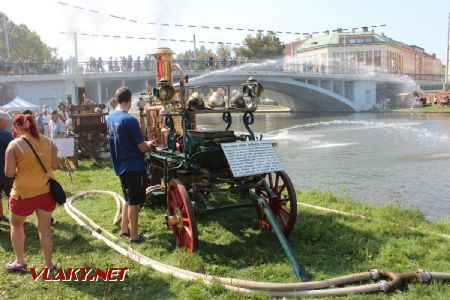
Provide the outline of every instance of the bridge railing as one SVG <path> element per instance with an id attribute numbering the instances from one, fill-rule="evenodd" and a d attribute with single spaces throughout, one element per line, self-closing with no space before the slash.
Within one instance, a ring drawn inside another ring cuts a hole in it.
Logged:
<path id="1" fill-rule="evenodd" d="M 202 71 L 206 72 L 231 68 L 237 68 L 243 71 L 271 71 L 287 73 L 306 74 L 314 74 L 352 76 L 359 75 L 380 76 L 384 77 L 406 75 L 418 82 L 444 82 L 444 74 L 413 74 L 393 73 L 383 69 L 374 67 L 359 66 L 343 67 L 294 63 L 284 63 L 279 61 L 251 62 L 240 60 L 208 60 L 174 60 L 174 63 L 178 63 L 186 71 Z M 0 76 L 29 75 L 58 74 L 86 74 L 101 73 L 124 72 L 139 72 L 143 71 L 151 72 L 155 72 L 155 61 L 151 60 L 136 60 L 132 61 L 124 60 L 110 60 L 104 61 L 92 60 L 79 62 L 69 61 L 45 62 L 31 62 L 11 63 L 0 61 Z"/>
<path id="2" fill-rule="evenodd" d="M 411 73 L 391 72 L 387 70 L 378 67 L 374 67 L 360 66 L 356 65 L 348 67 L 342 67 L 319 65 L 305 64 L 291 63 L 287 63 L 283 65 L 283 69 L 285 72 L 289 72 L 307 74 L 326 74 L 347 75 L 351 76 L 358 75 L 368 75 L 373 76 L 392 77 L 405 75 L 408 76 L 415 81 L 426 82 L 444 82 L 445 74 L 417 74 Z"/>
<path id="3" fill-rule="evenodd" d="M 59 74 L 88 73 L 124 72 L 155 71 L 155 61 L 148 60 L 122 61 L 110 60 L 108 61 L 82 61 L 77 63 L 69 61 L 47 62 L 24 62 L 18 63 L 0 62 L 0 76 L 29 75 Z M 237 60 L 175 60 L 174 63 L 180 64 L 184 70 L 190 70 L 203 71 L 218 70 L 240 66 L 246 63 L 245 61 Z"/>

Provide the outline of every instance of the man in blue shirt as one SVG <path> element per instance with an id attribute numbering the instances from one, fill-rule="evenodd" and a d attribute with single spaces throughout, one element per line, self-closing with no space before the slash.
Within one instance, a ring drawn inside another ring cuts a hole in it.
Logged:
<path id="1" fill-rule="evenodd" d="M 143 241 L 143 237 L 138 234 L 138 219 L 139 205 L 144 202 L 146 195 L 147 178 L 145 170 L 144 159 L 144 153 L 152 151 L 156 148 L 152 141 L 144 141 L 140 128 L 138 120 L 127 112 L 131 106 L 131 91 L 125 87 L 117 89 L 115 99 L 117 103 L 117 107 L 109 116 L 107 121 L 108 131 L 108 137 L 110 148 L 112 161 L 115 173 L 120 179 L 126 203 L 123 207 L 122 211 L 121 230 L 121 235 L 129 236 L 131 242 L 139 242 Z"/>
<path id="2" fill-rule="evenodd" d="M 45 129 L 44 128 L 44 122 L 43 115 L 40 111 L 39 113 L 36 113 L 35 118 L 37 124 L 40 132 L 40 134 L 44 134 Z"/>
<path id="3" fill-rule="evenodd" d="M 3 214 L 3 207 L 1 197 L 2 191 L 8 199 L 12 186 L 13 182 L 13 178 L 9 178 L 5 176 L 4 172 L 5 164 L 5 155 L 6 149 L 9 143 L 13 138 L 10 132 L 6 130 L 8 126 L 9 117 L 8 112 L 0 111 L 0 221 L 8 222 L 8 218 Z"/>

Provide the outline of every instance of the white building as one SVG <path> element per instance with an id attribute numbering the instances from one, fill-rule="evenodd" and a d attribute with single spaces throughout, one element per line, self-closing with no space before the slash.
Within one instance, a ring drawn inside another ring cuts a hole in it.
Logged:
<path id="1" fill-rule="evenodd" d="M 445 67 L 435 55 L 426 53 L 423 48 L 413 45 L 409 45 L 389 38 L 383 34 L 378 34 L 370 31 L 364 26 L 362 31 L 344 32 L 340 29 L 331 33 L 326 31 L 324 35 L 316 36 L 311 36 L 300 42 L 285 45 L 285 68 L 302 72 L 342 73 L 379 72 L 407 74 L 414 78 L 421 79 L 432 78 L 438 76 L 443 76 Z M 292 51 L 288 51 L 291 47 Z"/>

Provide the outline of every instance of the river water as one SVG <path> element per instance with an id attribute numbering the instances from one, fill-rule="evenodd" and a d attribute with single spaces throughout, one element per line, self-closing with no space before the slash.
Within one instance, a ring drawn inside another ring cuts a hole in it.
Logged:
<path id="1" fill-rule="evenodd" d="M 263 138 L 277 143 L 276 150 L 287 172 L 297 189 L 305 190 L 314 189 L 352 196 L 357 201 L 378 205 L 389 203 L 395 203 L 407 208 L 419 208 L 429 220 L 437 220 L 450 219 L 450 114 L 370 113 L 318 115 L 295 113 L 256 113 L 255 123 L 251 126 L 255 133 L 262 134 Z M 224 128 L 221 114 L 197 116 L 197 123 L 200 128 Z M 237 132 L 246 132 L 239 115 L 235 115 L 231 129 Z"/>

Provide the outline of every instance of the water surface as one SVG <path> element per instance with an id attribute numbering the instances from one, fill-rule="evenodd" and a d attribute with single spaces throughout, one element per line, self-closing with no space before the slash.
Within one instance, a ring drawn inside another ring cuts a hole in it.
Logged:
<path id="1" fill-rule="evenodd" d="M 398 203 L 404 207 L 420 208 L 429 220 L 450 219 L 450 114 L 374 114 L 368 113 L 333 115 L 317 115 L 293 113 L 257 113 L 252 127 L 257 134 L 262 134 L 264 138 L 277 143 L 276 150 L 296 188 L 303 190 L 314 188 L 339 194 L 346 193 L 358 201 L 375 204 Z M 197 123 L 204 128 L 225 128 L 220 114 L 198 116 Z M 245 128 L 242 124 L 239 115 L 234 115 L 232 129 L 238 132 L 244 132 Z"/>

